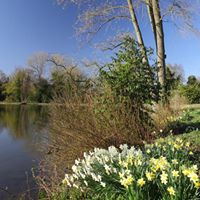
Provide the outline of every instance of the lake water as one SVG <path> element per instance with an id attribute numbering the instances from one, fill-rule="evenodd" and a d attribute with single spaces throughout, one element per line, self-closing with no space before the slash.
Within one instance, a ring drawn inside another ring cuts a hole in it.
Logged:
<path id="1" fill-rule="evenodd" d="M 48 106 L 31 106 L 23 105 L 19 106 L 15 105 L 0 105 L 0 200 L 15 199 L 17 194 L 18 195 L 26 190 L 31 189 L 31 193 L 33 193 L 35 185 L 32 177 L 31 168 L 36 167 L 43 153 L 42 154 L 41 148 L 45 139 L 48 134 Z"/>

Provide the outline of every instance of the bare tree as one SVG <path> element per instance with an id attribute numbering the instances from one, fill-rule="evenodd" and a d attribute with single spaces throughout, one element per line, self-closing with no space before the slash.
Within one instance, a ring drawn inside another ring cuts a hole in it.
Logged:
<path id="1" fill-rule="evenodd" d="M 8 78 L 5 73 L 1 70 L 0 71 L 0 83 L 4 83 L 8 81 Z"/>
<path id="2" fill-rule="evenodd" d="M 194 23 L 194 18 L 193 20 L 196 11 L 199 10 L 199 5 L 194 2 L 195 1 L 187 0 L 144 0 L 142 1 L 146 3 L 149 17 L 151 26 L 155 41 L 157 56 L 158 73 L 159 81 L 162 87 L 164 92 L 166 74 L 166 70 L 165 57 L 166 59 L 165 50 L 164 34 L 163 25 L 163 21 L 165 21 L 173 23 L 179 30 L 184 31 L 188 30 L 199 34 L 199 31 L 195 28 Z"/>
<path id="3" fill-rule="evenodd" d="M 133 1 L 131 0 L 127 0 L 128 4 L 128 6 L 132 22 L 135 30 L 136 36 L 138 43 L 139 44 L 141 49 L 143 53 L 144 58 L 143 62 L 147 62 L 148 64 L 148 59 L 146 51 L 145 46 L 142 35 L 138 21 L 136 15 L 135 10 L 133 5 Z"/>
<path id="4" fill-rule="evenodd" d="M 75 82 L 78 80 L 76 80 L 78 73 L 76 73 L 77 71 L 77 64 L 71 59 L 64 56 L 57 54 L 53 54 L 55 55 L 50 55 L 47 61 L 50 63 L 51 63 L 52 67 L 51 65 L 52 70 L 57 70 L 61 71 L 62 69 L 62 73 L 66 76 L 70 77 L 71 80 Z"/>
<path id="5" fill-rule="evenodd" d="M 139 44 L 144 55 L 144 59 L 148 61 L 147 55 L 141 29 L 136 15 L 136 9 L 137 11 L 144 2 L 147 9 L 148 13 L 152 30 L 154 37 L 156 48 L 157 58 L 158 74 L 160 85 L 161 83 L 163 94 L 165 89 L 166 67 L 165 61 L 166 57 L 165 52 L 165 48 L 163 22 L 170 22 L 174 24 L 179 30 L 189 30 L 199 34 L 198 30 L 194 27 L 194 16 L 198 15 L 199 7 L 199 2 L 192 0 L 126 0 L 104 0 L 100 1 L 90 0 L 56 0 L 60 4 L 65 5 L 68 3 L 73 3 L 77 4 L 81 8 L 80 11 L 77 22 L 77 31 L 78 35 L 82 35 L 86 36 L 84 38 L 90 39 L 105 27 L 112 24 L 117 28 L 116 23 L 117 21 L 128 20 L 132 23 L 134 28 L 137 40 Z"/>
<path id="6" fill-rule="evenodd" d="M 62 72 L 65 77 L 69 79 L 75 84 L 86 83 L 91 81 L 92 80 L 85 76 L 85 75 L 80 69 L 78 66 L 78 64 L 72 59 L 68 57 L 63 56 L 58 54 L 53 54 L 55 55 L 50 55 L 47 61 L 52 64 L 51 65 L 52 71 L 56 70 Z"/>
<path id="7" fill-rule="evenodd" d="M 33 74 L 37 80 L 40 80 L 41 79 L 45 72 L 45 67 L 47 63 L 48 55 L 47 53 L 43 52 L 38 52 L 34 54 L 28 59 L 27 64 L 29 69 Z"/>
<path id="8" fill-rule="evenodd" d="M 156 48 L 156 52 L 157 50 L 157 42 L 156 27 L 155 20 L 153 12 L 152 4 L 152 0 L 146 0 L 147 9 L 150 21 L 150 22 L 152 29 L 152 30 L 154 37 Z"/>
<path id="9" fill-rule="evenodd" d="M 185 75 L 183 66 L 179 64 L 169 64 L 169 62 L 166 66 L 169 68 L 172 73 L 174 73 L 175 77 L 175 78 L 179 78 L 181 82 L 184 82 L 185 80 Z"/>
<path id="10" fill-rule="evenodd" d="M 161 12 L 162 16 L 161 16 L 164 22 L 169 22 L 173 24 L 179 30 L 183 32 L 188 32 L 188 31 L 196 34 L 199 35 L 199 31 L 195 25 L 196 18 L 199 16 L 200 7 L 199 0 L 169 0 L 163 1 L 165 0 L 159 0 L 162 11 Z"/>
<path id="11" fill-rule="evenodd" d="M 72 59 L 68 57 L 57 54 L 55 54 L 49 56 L 48 61 L 51 65 L 51 71 L 52 69 L 51 75 L 51 79 L 53 86 L 55 94 L 58 95 L 64 96 L 65 98 L 69 98 L 74 97 L 77 95 L 81 95 L 81 99 L 87 92 L 90 92 L 90 86 L 92 86 L 92 80 L 86 76 L 80 68 L 79 68 L 77 63 Z"/>
<path id="12" fill-rule="evenodd" d="M 91 0 L 75 0 L 77 1 L 69 0 L 57 0 L 58 3 L 64 5 L 71 2 L 75 3 L 81 6 L 82 4 L 87 5 L 86 8 L 81 11 L 78 17 L 77 24 L 78 25 L 76 30 L 78 35 L 84 35 L 85 37 L 84 36 L 84 41 L 89 41 L 100 31 L 107 26 L 114 24 L 115 28 L 116 26 L 116 22 L 119 21 L 126 20 L 130 21 L 133 25 L 136 38 L 136 39 L 140 46 L 143 53 L 144 58 L 144 62 L 148 62 L 148 59 L 143 38 L 141 30 L 138 21 L 135 10 L 138 6 L 138 0 L 135 1 L 131 0 L 123 1 L 125 0 L 118 0 L 120 1 L 112 0 L 93 1 Z"/>

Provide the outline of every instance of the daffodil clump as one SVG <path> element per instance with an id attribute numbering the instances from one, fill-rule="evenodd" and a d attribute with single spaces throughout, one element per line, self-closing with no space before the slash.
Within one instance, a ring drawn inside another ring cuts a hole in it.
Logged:
<path id="1" fill-rule="evenodd" d="M 95 148 L 93 152 L 84 153 L 84 159 L 77 159 L 72 168 L 72 173 L 66 174 L 63 183 L 64 188 L 67 186 L 71 188 L 75 188 L 87 195 L 87 199 L 96 199 L 145 200 L 193 200 L 200 198 L 200 183 L 199 170 L 197 165 L 191 157 L 190 144 L 179 139 L 162 139 L 152 144 L 146 144 L 143 150 L 137 149 L 133 146 L 129 148 L 128 145 L 122 145 L 118 148 L 112 146 L 107 149 L 109 150 Z"/>

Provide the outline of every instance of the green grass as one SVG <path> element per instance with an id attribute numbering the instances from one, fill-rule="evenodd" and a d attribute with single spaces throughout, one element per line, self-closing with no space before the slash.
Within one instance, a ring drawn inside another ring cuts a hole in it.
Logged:
<path id="1" fill-rule="evenodd" d="M 185 110 L 183 116 L 182 114 L 181 118 L 176 121 L 172 123 L 172 128 L 174 131 L 176 135 L 175 137 L 179 137 L 190 142 L 192 144 L 192 148 L 200 150 L 200 108 L 193 108 L 189 107 L 191 108 Z"/>
<path id="2" fill-rule="evenodd" d="M 200 109 L 200 104 L 191 104 L 183 106 L 183 109 L 188 109 L 193 108 Z"/>
<path id="3" fill-rule="evenodd" d="M 186 110 L 187 114 L 189 118 L 190 119 L 184 119 L 182 120 L 188 123 L 192 123 L 190 122 L 195 123 L 200 123 L 200 108 L 190 108 Z"/>
<path id="4" fill-rule="evenodd" d="M 178 137 L 182 138 L 182 139 L 190 142 L 192 146 L 190 147 L 200 150 L 200 131 L 193 131 L 189 133 L 185 133 L 181 135 L 177 136 Z"/>

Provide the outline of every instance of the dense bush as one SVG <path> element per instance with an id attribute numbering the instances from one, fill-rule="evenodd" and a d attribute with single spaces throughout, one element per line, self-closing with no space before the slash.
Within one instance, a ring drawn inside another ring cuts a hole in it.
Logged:
<path id="1" fill-rule="evenodd" d="M 112 57 L 112 62 L 108 64 L 103 68 L 100 69 L 100 77 L 101 85 L 106 86 L 108 85 L 111 89 L 112 93 L 116 99 L 116 102 L 120 102 L 128 100 L 142 104 L 151 104 L 152 102 L 157 100 L 158 96 L 158 84 L 155 71 L 155 68 L 146 63 L 143 62 L 143 54 L 140 49 L 138 44 L 131 38 L 127 37 L 121 45 L 119 51 L 115 53 L 115 57 Z"/>
<path id="2" fill-rule="evenodd" d="M 194 76 L 189 76 L 188 79 L 187 84 L 182 86 L 180 89 L 181 94 L 187 98 L 190 103 L 196 103 L 196 104 L 200 103 L 200 81 Z"/>
<path id="3" fill-rule="evenodd" d="M 189 102 L 193 104 L 194 103 L 198 104 L 199 102 L 200 104 L 200 83 L 195 83 L 197 84 L 182 86 L 181 91 L 182 94 L 187 98 Z"/>
<path id="4" fill-rule="evenodd" d="M 71 174 L 66 174 L 63 181 L 64 191 L 67 191 L 67 188 L 73 188 L 77 191 L 76 196 L 79 200 L 84 193 L 86 199 L 101 199 L 140 200 L 156 200 L 160 199 L 165 200 L 190 200 L 200 198 L 200 183 L 198 166 L 195 163 L 191 158 L 193 154 L 189 149 L 190 144 L 188 142 L 184 143 L 181 139 L 172 140 L 174 139 L 162 139 L 154 144 L 146 145 L 143 150 L 137 149 L 133 146 L 129 149 L 127 145 L 121 145 L 119 149 L 112 146 L 108 148 L 108 150 L 95 148 L 93 152 L 84 153 L 84 159 L 77 159 L 73 165 Z M 78 192 L 81 194 L 77 197 Z"/>
<path id="5" fill-rule="evenodd" d="M 100 81 L 101 97 L 98 96 L 98 103 L 96 107 L 96 111 L 101 114 L 107 112 L 109 115 L 111 107 L 112 109 L 114 104 L 117 107 L 122 104 L 124 105 L 128 112 L 132 112 L 133 115 L 138 116 L 138 123 L 142 128 L 151 123 L 149 112 L 151 111 L 150 107 L 153 103 L 158 101 L 159 85 L 157 81 L 157 77 L 155 68 L 147 63 L 143 61 L 143 55 L 138 44 L 130 37 L 125 38 L 117 52 L 110 63 L 106 64 L 103 68 L 100 69 L 100 75 L 99 79 Z"/>

